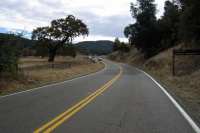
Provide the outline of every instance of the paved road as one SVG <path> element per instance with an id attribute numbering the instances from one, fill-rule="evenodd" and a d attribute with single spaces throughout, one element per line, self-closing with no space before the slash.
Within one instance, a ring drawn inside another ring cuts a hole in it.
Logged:
<path id="1" fill-rule="evenodd" d="M 92 75 L 69 81 L 34 89 L 24 92 L 12 95 L 0 97 L 0 133 L 21 133 L 42 132 L 65 133 L 191 133 L 200 132 L 199 128 L 188 118 L 183 117 L 185 111 L 181 114 L 177 107 L 174 104 L 162 90 L 152 79 L 142 72 L 128 65 L 117 63 L 114 64 L 108 61 L 104 61 L 106 65 L 105 69 Z"/>

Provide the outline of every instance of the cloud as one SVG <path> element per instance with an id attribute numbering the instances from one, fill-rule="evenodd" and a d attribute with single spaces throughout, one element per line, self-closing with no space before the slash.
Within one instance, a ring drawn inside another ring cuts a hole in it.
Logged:
<path id="1" fill-rule="evenodd" d="M 97 0 L 93 1 L 89 0 L 36 0 L 29 1 L 25 0 L 1 0 L 2 4 L 0 10 L 1 13 L 0 18 L 1 19 L 0 23 L 0 27 L 12 29 L 24 29 L 24 26 L 30 32 L 37 27 L 41 27 L 50 25 L 50 22 L 55 19 L 65 18 L 68 15 L 72 14 L 77 18 L 82 20 L 88 27 L 90 31 L 89 37 L 88 38 L 94 40 L 103 39 L 103 37 L 106 39 L 119 37 L 120 39 L 124 40 L 126 39 L 123 34 L 123 31 L 126 26 L 134 22 L 134 20 L 131 16 L 130 9 L 130 2 L 134 2 L 134 0 Z M 156 0 L 158 10 L 163 10 L 164 0 Z M 75 40 L 80 40 L 80 38 L 75 38 Z M 162 15 L 159 11 L 159 16 Z M 83 41 L 87 38 L 81 40 Z"/>
<path id="2" fill-rule="evenodd" d="M 163 16 L 164 8 L 164 2 L 165 4 L 164 0 L 155 0 L 155 1 L 157 4 L 157 13 L 156 17 L 159 18 L 162 16 Z"/>

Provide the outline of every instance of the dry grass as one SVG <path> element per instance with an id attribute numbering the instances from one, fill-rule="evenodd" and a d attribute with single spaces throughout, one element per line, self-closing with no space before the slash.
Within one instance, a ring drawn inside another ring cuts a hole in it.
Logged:
<path id="1" fill-rule="evenodd" d="M 10 77 L 0 77 L 0 89 L 1 95 L 2 95 L 22 90 L 30 88 L 32 88 L 49 84 L 62 81 L 71 79 L 91 73 L 99 70 L 103 68 L 104 64 L 100 62 L 96 61 L 96 63 L 89 62 L 91 61 L 86 59 L 85 58 L 84 60 L 82 56 L 77 56 L 76 58 L 64 57 L 56 57 L 55 62 L 53 62 L 53 64 L 57 64 L 62 65 L 71 64 L 69 68 L 62 68 L 64 67 L 53 69 L 51 68 L 35 70 L 28 70 L 30 71 L 25 70 L 21 71 L 18 76 Z M 24 68 L 36 66 L 44 66 L 52 63 L 48 62 L 46 58 L 45 59 L 37 58 L 22 58 L 20 61 L 19 67 L 24 69 Z"/>
<path id="2" fill-rule="evenodd" d="M 54 64 L 67 63 L 81 62 L 85 62 L 86 61 L 81 59 L 83 58 L 82 56 L 78 56 L 75 58 L 68 57 L 62 56 L 58 57 L 56 57 L 54 61 L 55 62 L 50 62 L 46 61 L 48 60 L 47 56 L 46 58 L 41 58 L 37 57 L 39 58 L 35 57 L 23 58 L 20 59 L 19 67 L 22 68 L 33 66 L 38 66 L 50 64 Z"/>
<path id="3" fill-rule="evenodd" d="M 176 56 L 175 59 L 175 75 L 173 78 L 172 67 L 173 69 L 172 57 L 173 49 L 175 48 L 171 48 L 147 60 L 143 59 L 142 55 L 140 55 L 136 49 L 132 49 L 130 53 L 125 54 L 125 55 L 124 59 L 120 59 L 119 54 L 117 53 L 113 53 L 108 57 L 113 60 L 113 56 L 116 61 L 118 61 L 123 62 L 139 68 L 145 71 L 154 77 L 158 79 L 164 84 L 166 85 L 168 90 L 176 99 L 177 100 L 184 105 L 184 107 L 188 109 L 200 123 L 200 56 L 190 56 L 192 55 L 184 56 Z M 177 46 L 176 49 L 180 48 L 182 46 Z"/>

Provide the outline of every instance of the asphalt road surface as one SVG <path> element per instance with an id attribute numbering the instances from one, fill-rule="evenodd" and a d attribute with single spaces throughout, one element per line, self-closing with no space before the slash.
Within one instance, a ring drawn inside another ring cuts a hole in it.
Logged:
<path id="1" fill-rule="evenodd" d="M 106 68 L 94 74 L 60 83 L 32 89 L 30 90 L 0 97 L 0 133 L 46 133 L 50 132 L 55 133 L 191 133 L 200 132 L 199 128 L 185 112 L 151 77 L 139 70 L 130 66 L 123 64 L 104 60 Z"/>

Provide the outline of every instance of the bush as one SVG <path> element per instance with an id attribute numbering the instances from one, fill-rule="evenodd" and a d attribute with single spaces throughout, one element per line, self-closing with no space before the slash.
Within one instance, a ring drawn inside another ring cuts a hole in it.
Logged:
<path id="1" fill-rule="evenodd" d="M 0 75 L 2 76 L 8 74 L 17 74 L 17 73 L 19 69 L 18 70 L 19 54 L 20 53 L 19 51 L 16 47 L 19 42 L 20 38 L 20 35 L 11 34 L 7 34 L 7 35 L 1 37 L 0 40 Z"/>

